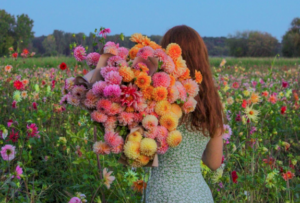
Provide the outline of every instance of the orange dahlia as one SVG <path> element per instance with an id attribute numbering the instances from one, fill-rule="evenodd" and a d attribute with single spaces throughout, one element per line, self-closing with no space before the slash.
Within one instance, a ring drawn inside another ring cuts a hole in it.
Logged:
<path id="1" fill-rule="evenodd" d="M 130 106 L 131 107 L 126 107 L 125 111 L 129 113 L 133 113 L 135 111 L 134 107 Z"/>
<path id="2" fill-rule="evenodd" d="M 142 63 L 138 63 L 137 66 L 142 72 L 148 72 L 149 70 L 146 64 Z"/>
<path id="3" fill-rule="evenodd" d="M 149 46 L 151 41 L 147 36 L 143 36 L 140 43 L 141 44 L 145 46 Z"/>
<path id="4" fill-rule="evenodd" d="M 150 157 L 149 156 L 141 155 L 135 160 L 138 162 L 143 166 L 147 165 L 149 162 L 150 161 Z"/>
<path id="5" fill-rule="evenodd" d="M 166 49 L 166 52 L 173 60 L 179 58 L 181 56 L 182 52 L 182 51 L 179 45 L 175 43 L 172 43 L 168 45 Z"/>
<path id="6" fill-rule="evenodd" d="M 143 46 L 139 44 L 137 45 L 136 45 L 129 50 L 129 55 L 131 59 L 134 59 L 136 57 L 137 53 L 139 50 L 139 49 L 143 47 Z"/>
<path id="7" fill-rule="evenodd" d="M 121 76 L 123 77 L 123 81 L 125 82 L 129 82 L 133 80 L 134 78 L 134 74 L 130 67 L 121 67 L 119 70 L 120 77 Z"/>
<path id="8" fill-rule="evenodd" d="M 171 87 L 175 85 L 176 80 L 172 75 L 168 75 L 170 76 L 170 86 L 168 87 Z"/>
<path id="9" fill-rule="evenodd" d="M 168 94 L 168 92 L 166 88 L 164 87 L 159 86 L 159 87 L 154 88 L 152 94 L 152 98 L 156 101 L 161 101 L 166 99 Z"/>
<path id="10" fill-rule="evenodd" d="M 198 84 L 202 84 L 201 83 L 203 79 L 203 77 L 200 71 L 195 70 L 195 79 Z"/>
<path id="11" fill-rule="evenodd" d="M 185 72 L 177 79 L 181 81 L 182 80 L 190 79 L 191 77 L 190 76 L 190 72 L 189 68 L 185 67 L 187 68 L 184 68 Z"/>
<path id="12" fill-rule="evenodd" d="M 181 118 L 182 114 L 182 110 L 180 106 L 179 105 L 174 103 L 174 104 L 171 105 L 171 112 L 172 112 L 177 116 L 179 117 L 177 118 Z"/>
<path id="13" fill-rule="evenodd" d="M 130 40 L 133 42 L 140 43 L 142 41 L 143 35 L 139 33 L 134 33 L 133 35 L 132 33 Z"/>
<path id="14" fill-rule="evenodd" d="M 173 113 L 169 113 L 165 115 L 163 115 L 160 119 L 160 124 L 166 128 L 170 131 L 172 131 L 176 129 L 178 125 L 178 117 Z"/>
<path id="15" fill-rule="evenodd" d="M 161 49 L 161 46 L 152 41 L 149 43 L 149 46 L 155 50 L 157 49 Z"/>
<path id="16" fill-rule="evenodd" d="M 147 183 L 142 180 L 138 180 L 138 181 L 133 182 L 133 190 L 138 192 L 143 193 L 143 190 L 147 187 Z"/>
<path id="17" fill-rule="evenodd" d="M 171 105 L 168 101 L 165 100 L 157 102 L 157 105 L 155 107 L 155 112 L 159 115 L 161 116 L 166 114 L 170 112 L 171 110 Z"/>
<path id="18" fill-rule="evenodd" d="M 137 77 L 135 81 L 135 83 L 139 88 L 144 89 L 150 85 L 151 81 L 151 77 L 150 76 L 149 77 L 147 73 L 143 72 L 141 73 L 137 76 Z"/>
<path id="19" fill-rule="evenodd" d="M 167 142 L 170 147 L 174 147 L 178 146 L 181 142 L 182 140 L 182 136 L 180 131 L 176 130 L 171 132 L 170 132 L 167 138 Z"/>
<path id="20" fill-rule="evenodd" d="M 151 86 L 149 86 L 144 89 L 143 88 L 142 94 L 143 92 L 143 97 L 148 100 L 150 100 L 152 98 L 152 94 L 154 87 L 150 85 Z"/>

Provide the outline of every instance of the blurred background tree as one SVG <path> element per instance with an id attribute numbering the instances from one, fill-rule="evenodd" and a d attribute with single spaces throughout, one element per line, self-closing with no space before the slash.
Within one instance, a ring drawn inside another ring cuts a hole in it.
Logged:
<path id="1" fill-rule="evenodd" d="M 300 55 L 300 18 L 296 18 L 291 22 L 291 26 L 290 28 L 283 37 L 282 44 L 282 50 L 283 56 L 288 57 L 299 57 Z"/>

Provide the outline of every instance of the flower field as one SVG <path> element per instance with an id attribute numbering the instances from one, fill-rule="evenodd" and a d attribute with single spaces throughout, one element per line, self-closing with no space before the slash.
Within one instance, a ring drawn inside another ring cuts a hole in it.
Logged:
<path id="1" fill-rule="evenodd" d="M 27 59 L 21 60 L 1 59 L 0 70 L 0 142 L 1 146 L 0 179 L 0 202 L 102 202 L 142 202 L 150 169 L 125 167 L 118 162 L 119 155 L 111 154 L 103 156 L 95 154 L 93 150 L 93 145 L 95 141 L 103 140 L 103 135 L 89 118 L 88 112 L 83 109 L 75 108 L 69 105 L 65 106 L 59 102 L 62 96 L 61 90 L 64 85 L 64 79 L 85 74 L 87 69 L 86 65 L 66 59 L 65 64 L 61 64 L 62 60 L 58 59 L 47 67 L 41 67 Z M 272 64 L 250 64 L 244 66 L 238 62 L 223 61 L 219 67 L 221 59 L 215 59 L 213 70 L 216 84 L 222 99 L 227 120 L 226 132 L 223 136 L 224 140 L 224 157 L 222 166 L 215 171 L 211 171 L 201 162 L 203 176 L 211 189 L 216 202 L 300 202 L 300 103 L 299 99 L 300 91 L 300 66 L 291 61 L 288 66 L 276 62 Z"/>

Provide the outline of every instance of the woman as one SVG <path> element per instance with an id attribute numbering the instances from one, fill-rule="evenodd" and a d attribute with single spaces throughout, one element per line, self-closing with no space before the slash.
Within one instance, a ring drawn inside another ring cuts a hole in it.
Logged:
<path id="1" fill-rule="evenodd" d="M 178 202 L 191 203 L 210 203 L 214 202 L 209 188 L 201 174 L 200 161 L 201 156 L 203 161 L 210 169 L 215 170 L 220 167 L 222 161 L 223 145 L 222 135 L 223 131 L 223 111 L 221 102 L 216 88 L 215 87 L 209 64 L 207 49 L 200 35 L 193 29 L 184 25 L 171 28 L 164 36 L 161 42 L 161 47 L 166 48 L 169 43 L 178 43 L 182 50 L 182 55 L 190 71 L 191 76 L 195 77 L 195 70 L 201 71 L 203 77 L 203 81 L 199 86 L 200 90 L 198 95 L 194 98 L 197 100 L 197 106 L 194 112 L 184 116 L 181 121 L 181 125 L 177 128 L 182 132 L 183 140 L 179 146 L 175 148 L 171 148 L 163 155 L 159 157 L 159 166 L 152 168 L 151 175 L 147 185 L 146 203 L 174 203 Z"/>

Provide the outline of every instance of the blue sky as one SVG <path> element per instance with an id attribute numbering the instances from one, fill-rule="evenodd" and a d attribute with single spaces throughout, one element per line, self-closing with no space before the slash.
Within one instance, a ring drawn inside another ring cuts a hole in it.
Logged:
<path id="1" fill-rule="evenodd" d="M 87 34 L 102 26 L 111 28 L 113 34 L 118 34 L 122 32 L 127 36 L 137 32 L 149 35 L 155 34 L 162 35 L 170 28 L 176 25 L 185 24 L 192 27 L 198 31 L 201 36 L 228 36 L 228 34 L 233 34 L 237 31 L 254 30 L 268 32 L 280 40 L 288 28 L 293 18 L 300 17 L 300 0 L 195 0 L 154 0 L 150 1 L 142 0 L 113 0 L 109 1 L 93 0 L 85 0 L 85 1 L 73 0 L 0 0 L 0 9 L 4 9 L 11 14 L 16 15 L 24 13 L 28 14 L 30 18 L 34 20 L 34 25 L 33 30 L 36 36 L 51 34 L 55 29 L 73 33 L 83 32 Z"/>

